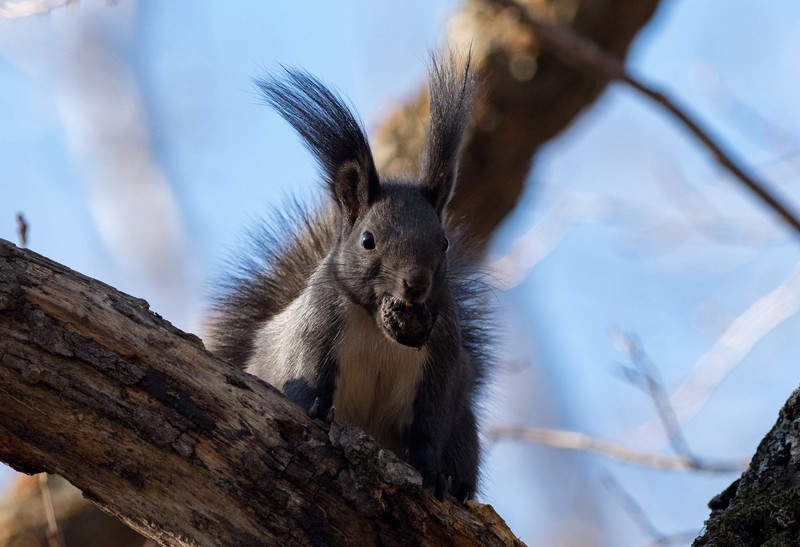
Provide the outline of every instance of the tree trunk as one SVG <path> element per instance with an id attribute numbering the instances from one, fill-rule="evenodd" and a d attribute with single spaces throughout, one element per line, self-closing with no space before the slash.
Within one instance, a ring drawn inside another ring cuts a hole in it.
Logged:
<path id="1" fill-rule="evenodd" d="M 704 533 L 694 541 L 694 547 L 753 546 L 767 545 L 774 546 L 795 546 L 800 544 L 800 388 L 792 394 L 780 413 L 776 424 L 761 442 L 749 467 L 742 476 L 709 503 L 711 514 L 705 525 Z"/>
<path id="2" fill-rule="evenodd" d="M 489 506 L 438 501 L 420 487 L 420 475 L 355 427 L 312 420 L 279 392 L 262 381 L 214 358 L 197 337 L 182 332 L 148 309 L 146 302 L 126 295 L 31 252 L 0 241 L 0 459 L 26 474 L 45 471 L 63 476 L 84 492 L 85 496 L 148 537 L 168 545 L 349 544 L 405 544 L 504 545 L 518 541 Z"/>

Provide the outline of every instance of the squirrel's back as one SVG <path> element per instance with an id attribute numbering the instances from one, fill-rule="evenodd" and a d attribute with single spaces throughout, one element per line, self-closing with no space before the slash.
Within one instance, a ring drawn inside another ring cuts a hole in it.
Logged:
<path id="1" fill-rule="evenodd" d="M 312 207 L 292 200 L 283 210 L 276 210 L 248 234 L 242 251 L 230 257 L 228 276 L 219 281 L 208 325 L 207 339 L 215 354 L 235 365 L 244 369 L 252 354 L 255 333 L 258 327 L 281 311 L 298 296 L 321 261 L 330 251 L 335 240 L 335 212 L 332 208 Z"/>

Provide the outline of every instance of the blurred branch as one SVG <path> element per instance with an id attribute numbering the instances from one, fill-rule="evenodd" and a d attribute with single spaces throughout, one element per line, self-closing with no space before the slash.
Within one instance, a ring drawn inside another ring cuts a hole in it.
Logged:
<path id="1" fill-rule="evenodd" d="M 564 195 L 534 223 L 528 231 L 513 241 L 506 253 L 490 260 L 487 269 L 491 274 L 493 286 L 507 291 L 523 283 L 535 268 L 563 243 L 576 227 L 582 224 L 606 223 L 616 220 L 630 224 L 634 228 L 627 231 L 636 238 L 646 237 L 647 244 L 642 246 L 644 252 L 651 254 L 665 251 L 678 244 L 688 242 L 693 235 L 712 242 L 733 245 L 764 246 L 782 241 L 771 226 L 743 218 L 725 218 L 712 209 L 704 210 L 705 203 L 698 205 L 702 198 L 698 195 L 694 198 L 694 207 L 683 207 L 681 201 L 673 207 L 654 206 L 601 194 L 573 192 Z M 656 245 L 656 238 L 663 240 L 661 248 Z"/>
<path id="2" fill-rule="evenodd" d="M 697 414 L 719 384 L 736 368 L 755 346 L 759 342 L 782 323 L 797 314 L 800 309 L 800 264 L 798 264 L 786 280 L 770 292 L 760 298 L 742 314 L 732 321 L 727 329 L 714 344 L 695 364 L 693 370 L 688 377 L 673 393 L 671 399 L 680 423 L 685 424 Z"/>
<path id="3" fill-rule="evenodd" d="M 58 523 L 51 493 L 48 483 L 49 474 L 45 473 L 39 473 L 39 485 L 41 491 L 47 519 L 48 529 L 47 536 L 50 547 L 65 547 L 65 543 L 64 538 Z"/>
<path id="4" fill-rule="evenodd" d="M 696 536 L 696 531 L 688 531 L 684 532 L 680 532 L 673 534 L 666 535 L 660 538 L 656 538 L 651 541 L 644 543 L 639 547 L 662 547 L 672 545 L 688 545 Z"/>
<path id="5" fill-rule="evenodd" d="M 657 368 L 647 354 L 636 336 L 621 331 L 616 333 L 615 338 L 616 343 L 627 355 L 634 367 L 622 367 L 626 378 L 632 385 L 642 388 L 651 398 L 672 447 L 676 453 L 693 459 L 693 455 L 683 434 L 680 423 L 677 418 Z"/>
<path id="6" fill-rule="evenodd" d="M 488 434 L 493 440 L 502 439 L 515 439 L 538 443 L 556 448 L 593 453 L 624 462 L 655 468 L 679 471 L 695 471 L 711 473 L 726 473 L 739 472 L 746 467 L 747 462 L 710 462 L 693 457 L 682 455 L 669 456 L 635 450 L 613 442 L 597 438 L 578 432 L 545 428 L 502 426 L 495 425 L 488 428 Z"/>
<path id="7" fill-rule="evenodd" d="M 463 219 L 468 235 L 483 246 L 487 243 L 498 226 L 516 206 L 524 189 L 528 187 L 532 162 L 538 149 L 559 134 L 599 97 L 608 82 L 583 77 L 538 46 L 531 28 L 497 7 L 493 0 L 466 0 L 448 22 L 447 46 L 456 51 L 472 50 L 472 60 L 481 81 L 481 89 L 461 156 L 458 186 L 449 208 L 453 217 Z M 618 57 L 624 58 L 633 39 L 650 20 L 662 2 L 658 0 L 616 0 L 612 3 L 593 0 L 556 0 L 547 2 L 549 14 L 561 24 L 572 27 Z M 415 171 L 425 142 L 424 114 L 428 106 L 427 94 L 421 92 L 397 110 L 378 130 L 372 149 L 379 172 L 397 175 Z"/>
<path id="8" fill-rule="evenodd" d="M 675 534 L 664 534 L 655 526 L 639 504 L 611 473 L 607 472 L 600 476 L 600 481 L 609 493 L 620 505 L 645 535 L 649 536 L 653 540 L 644 545 L 651 546 L 663 546 L 677 544 L 685 545 L 697 536 L 697 530 Z"/>
<path id="9" fill-rule="evenodd" d="M 17 216 L 18 232 L 20 244 L 20 248 L 27 248 L 27 241 L 28 225 L 22 213 L 18 213 Z"/>
<path id="10" fill-rule="evenodd" d="M 508 290 L 521 284 L 530 274 L 533 269 L 553 251 L 559 246 L 577 224 L 587 221 L 586 215 L 577 215 L 574 210 L 579 206 L 577 200 L 567 197 L 553 207 L 523 235 L 514 241 L 506 254 L 491 261 L 488 267 L 489 271 L 497 272 L 501 275 L 496 281 L 496 286 L 503 290 Z"/>
<path id="11" fill-rule="evenodd" d="M 0 17 L 13 20 L 47 13 L 54 9 L 76 3 L 76 0 L 0 0 Z"/>
<path id="12" fill-rule="evenodd" d="M 624 82 L 666 109 L 675 117 L 710 151 L 717 161 L 764 203 L 774 211 L 800 236 L 800 219 L 776 196 L 769 191 L 763 181 L 758 180 L 755 175 L 748 173 L 746 168 L 707 130 L 673 99 L 629 74 L 623 64 L 612 55 L 607 53 L 591 41 L 564 26 L 551 23 L 537 17 L 515 0 L 491 0 L 498 5 L 507 8 L 517 10 L 522 21 L 533 29 L 544 48 L 556 55 L 567 64 L 605 80 L 614 80 Z"/>

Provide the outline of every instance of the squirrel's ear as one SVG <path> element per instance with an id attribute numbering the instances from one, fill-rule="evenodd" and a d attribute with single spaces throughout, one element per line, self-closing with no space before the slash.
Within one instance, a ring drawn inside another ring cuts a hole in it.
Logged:
<path id="1" fill-rule="evenodd" d="M 341 164 L 330 186 L 332 192 L 350 226 L 354 224 L 364 210 L 376 200 L 380 189 L 377 173 L 370 157 L 368 161 L 348 160 Z"/>
<path id="2" fill-rule="evenodd" d="M 421 175 L 422 190 L 440 216 L 452 196 L 458 168 L 458 161 L 464 132 L 469 121 L 476 88 L 476 82 L 470 70 L 470 54 L 461 65 L 455 55 L 451 53 L 443 64 L 432 58 L 429 71 L 430 120 L 426 147 L 423 153 Z"/>
<path id="3" fill-rule="evenodd" d="M 367 206 L 376 201 L 380 188 L 379 181 L 370 149 L 362 126 L 340 97 L 317 79 L 303 71 L 285 69 L 285 78 L 271 78 L 256 81 L 267 101 L 302 137 L 306 146 L 314 155 L 323 170 L 330 192 L 341 208 L 345 218 L 352 226 Z"/>

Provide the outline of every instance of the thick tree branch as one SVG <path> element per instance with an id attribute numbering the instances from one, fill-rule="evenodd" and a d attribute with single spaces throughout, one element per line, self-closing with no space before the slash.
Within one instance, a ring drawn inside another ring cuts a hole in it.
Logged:
<path id="1" fill-rule="evenodd" d="M 481 91 L 461 158 L 458 186 L 451 207 L 452 214 L 461 219 L 477 241 L 487 242 L 497 227 L 513 209 L 524 189 L 531 167 L 532 158 L 540 146 L 557 135 L 597 98 L 607 85 L 608 79 L 588 78 L 582 69 L 576 69 L 540 47 L 533 29 L 517 17 L 513 17 L 494 0 L 465 0 L 463 6 L 450 20 L 448 42 L 457 53 L 472 50 L 473 64 L 480 73 Z M 655 13 L 660 0 L 559 0 L 553 1 L 525 0 L 526 5 L 534 6 L 548 17 L 586 37 L 617 58 L 623 59 L 634 38 Z M 381 172 L 406 173 L 415 171 L 425 137 L 424 122 L 427 97 L 421 94 L 406 105 L 382 126 L 373 150 Z"/>
<path id="2" fill-rule="evenodd" d="M 517 540 L 489 506 L 440 503 L 421 489 L 417 473 L 355 428 L 340 424 L 326 425 L 312 419 L 267 384 L 212 357 L 195 336 L 183 333 L 149 310 L 146 303 L 0 239 L 0 460 L 25 473 L 46 471 L 64 476 L 83 491 L 84 495 L 147 536 L 169 545 L 342 544 L 513 544 Z"/>

